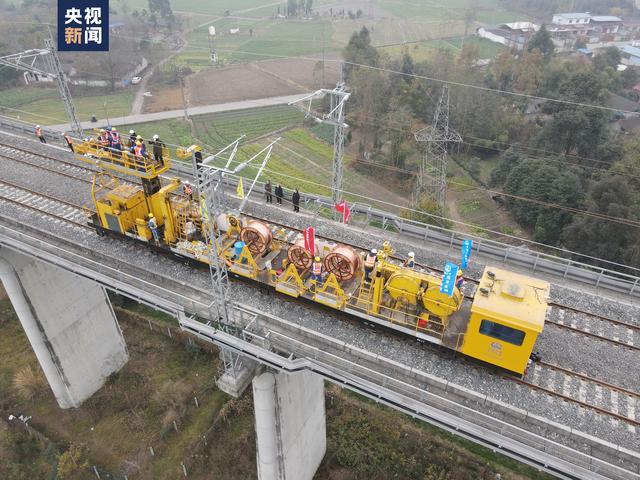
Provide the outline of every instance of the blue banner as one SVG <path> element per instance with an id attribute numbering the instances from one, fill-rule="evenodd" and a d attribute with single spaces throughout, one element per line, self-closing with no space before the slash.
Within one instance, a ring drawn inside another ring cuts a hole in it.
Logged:
<path id="1" fill-rule="evenodd" d="M 459 269 L 457 265 L 451 262 L 446 262 L 444 269 L 443 277 L 440 288 L 440 292 L 449 296 L 453 296 L 457 275 Z"/>
<path id="2" fill-rule="evenodd" d="M 473 245 L 473 241 L 469 239 L 462 242 L 461 253 L 461 269 L 466 271 L 468 264 L 471 254 Z"/>
<path id="3" fill-rule="evenodd" d="M 58 0 L 58 19 L 57 43 L 59 51 L 109 51 L 109 17 L 108 0 Z"/>

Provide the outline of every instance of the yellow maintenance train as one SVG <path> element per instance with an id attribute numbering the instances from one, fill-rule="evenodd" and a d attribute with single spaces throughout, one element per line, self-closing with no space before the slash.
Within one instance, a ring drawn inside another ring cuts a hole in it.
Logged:
<path id="1" fill-rule="evenodd" d="M 221 239 L 221 248 L 217 253 L 227 264 L 229 272 L 269 286 L 280 293 L 322 304 L 374 324 L 378 324 L 418 339 L 440 345 L 482 361 L 519 374 L 524 373 L 536 341 L 544 326 L 549 288 L 548 282 L 492 267 L 486 267 L 472 300 L 465 298 L 456 287 L 452 296 L 440 293 L 441 275 L 419 267 L 405 267 L 393 257 L 393 249 L 387 241 L 377 250 L 372 269 L 370 252 L 318 239 L 313 252 L 307 250 L 301 232 L 230 212 L 213 220 Z M 99 234 L 114 233 L 155 245 L 159 249 L 205 264 L 210 262 L 211 246 L 207 239 L 208 226 L 204 224 L 200 203 L 184 192 L 179 179 L 162 180 L 161 175 L 170 169 L 171 159 L 165 147 L 161 158 L 153 161 L 149 156 L 108 149 L 95 140 L 86 140 L 75 146 L 77 159 L 100 165 L 104 172 L 94 175 L 92 193 L 95 210 L 91 221 Z M 137 177 L 139 182 L 123 182 L 108 174 L 105 169 Z M 322 265 L 320 277 L 313 275 L 314 261 L 319 258 Z M 178 154 L 191 153 L 182 149 Z"/>

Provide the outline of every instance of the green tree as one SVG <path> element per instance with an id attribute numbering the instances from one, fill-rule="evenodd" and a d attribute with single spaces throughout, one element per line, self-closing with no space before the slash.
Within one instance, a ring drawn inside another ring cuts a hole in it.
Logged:
<path id="1" fill-rule="evenodd" d="M 387 138 L 389 142 L 389 149 L 387 157 L 390 165 L 397 168 L 404 169 L 406 160 L 408 156 L 409 151 L 405 143 L 407 141 L 408 133 L 411 132 L 412 117 L 411 113 L 407 107 L 397 106 L 391 106 L 389 113 L 387 114 L 386 121 Z"/>
<path id="2" fill-rule="evenodd" d="M 568 169 L 559 167 L 559 163 L 546 162 L 542 160 L 520 161 L 512 170 L 507 177 L 504 189 L 505 193 L 521 198 L 509 198 L 507 204 L 515 219 L 522 225 L 532 230 L 533 238 L 537 241 L 549 244 L 556 244 L 560 238 L 564 227 L 569 224 L 572 219 L 572 215 L 569 211 L 554 207 L 557 205 L 575 208 L 579 206 L 583 197 L 583 187 L 580 178 L 573 172 Z M 546 203 L 536 203 L 529 200 Z"/>
<path id="3" fill-rule="evenodd" d="M 638 243 L 639 237 L 637 228 L 605 220 L 596 219 L 590 216 L 576 216 L 575 220 L 565 228 L 562 237 L 565 246 L 572 250 L 606 260 L 640 266 L 638 255 Z M 625 178 L 621 176 L 612 176 L 603 179 L 592 186 L 588 198 L 588 211 L 612 218 L 625 219 L 637 219 L 633 192 L 630 189 Z"/>
<path id="4" fill-rule="evenodd" d="M 345 68 L 345 73 L 348 79 L 354 67 L 353 64 L 360 64 L 372 66 L 377 66 L 379 59 L 378 51 L 371 44 L 370 32 L 366 27 L 362 27 L 361 31 L 353 33 L 347 45 L 343 51 L 343 56 L 346 63 Z"/>
<path id="5" fill-rule="evenodd" d="M 535 94 L 538 90 L 542 81 L 543 69 L 543 56 L 539 49 L 535 49 L 523 54 L 516 66 L 514 76 L 514 83 L 513 87 L 516 91 L 528 94 Z"/>
<path id="6" fill-rule="evenodd" d="M 520 163 L 524 159 L 521 155 L 510 149 L 503 154 L 500 163 L 490 172 L 489 185 L 492 187 L 501 186 L 505 184 L 512 169 Z"/>
<path id="7" fill-rule="evenodd" d="M 610 67 L 616 69 L 618 64 L 620 64 L 622 59 L 620 50 L 616 47 L 607 47 L 596 55 L 593 60 L 594 68 L 598 71 L 604 70 L 605 68 Z"/>
<path id="8" fill-rule="evenodd" d="M 543 24 L 536 34 L 530 40 L 527 48 L 529 52 L 531 52 L 536 49 L 537 49 L 542 53 L 545 58 L 552 56 L 555 51 L 555 46 L 552 39 L 550 34 Z"/>

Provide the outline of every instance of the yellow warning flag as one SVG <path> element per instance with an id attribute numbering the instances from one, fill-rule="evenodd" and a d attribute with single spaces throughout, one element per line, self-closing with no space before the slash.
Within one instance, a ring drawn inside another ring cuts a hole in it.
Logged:
<path id="1" fill-rule="evenodd" d="M 237 190 L 236 192 L 238 197 L 243 199 L 244 197 L 243 180 L 241 176 L 240 178 L 237 186 Z"/>

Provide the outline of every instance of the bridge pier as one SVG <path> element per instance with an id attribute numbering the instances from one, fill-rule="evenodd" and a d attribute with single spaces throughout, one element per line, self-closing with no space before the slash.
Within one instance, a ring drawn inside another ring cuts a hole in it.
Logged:
<path id="1" fill-rule="evenodd" d="M 109 375 L 119 370 L 128 360 L 128 353 L 125 341 L 105 290 L 99 285 L 61 269 L 21 254 L 3 248 L 0 252 L 0 277 L 15 310 L 60 407 L 65 408 L 77 407 L 103 385 Z"/>
<path id="2" fill-rule="evenodd" d="M 326 422 L 324 396 L 324 381 L 319 375 L 308 372 L 301 372 L 292 374 L 265 372 L 253 378 L 253 389 L 256 431 L 258 476 L 259 480 L 283 480 L 287 479 L 312 480 L 324 456 L 326 449 Z"/>

